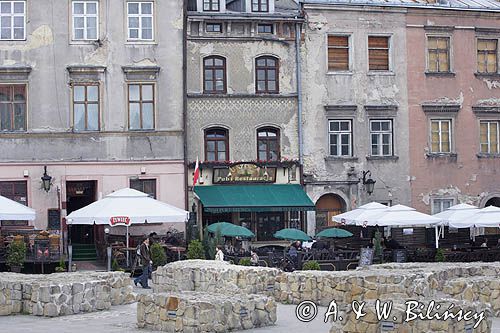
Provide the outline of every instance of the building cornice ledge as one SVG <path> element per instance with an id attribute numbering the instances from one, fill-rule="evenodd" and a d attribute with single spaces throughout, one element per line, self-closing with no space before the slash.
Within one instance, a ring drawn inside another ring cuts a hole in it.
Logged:
<path id="1" fill-rule="evenodd" d="M 424 112 L 429 113 L 452 112 L 453 113 L 459 112 L 461 106 L 460 104 L 442 103 L 424 103 L 421 105 Z"/>

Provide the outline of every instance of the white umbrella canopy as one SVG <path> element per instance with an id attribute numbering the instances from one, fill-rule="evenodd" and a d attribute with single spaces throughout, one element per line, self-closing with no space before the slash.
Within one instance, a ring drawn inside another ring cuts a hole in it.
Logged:
<path id="1" fill-rule="evenodd" d="M 333 221 L 344 224 L 353 225 L 363 225 L 364 221 L 365 221 L 369 218 L 375 214 L 378 214 L 384 210 L 385 210 L 389 207 L 387 206 L 376 202 L 372 202 L 361 206 L 353 210 L 337 215 L 333 217 Z"/>
<path id="2" fill-rule="evenodd" d="M 427 214 L 421 213 L 410 207 L 398 204 L 399 205 L 392 206 L 381 212 L 368 218 L 363 225 L 370 226 L 433 226 L 441 222 L 442 219 L 431 216 Z"/>
<path id="3" fill-rule="evenodd" d="M 87 206 L 73 212 L 67 216 L 67 224 L 85 224 L 126 225 L 144 223 L 167 223 L 186 222 L 189 217 L 189 212 L 184 210 L 151 198 L 145 193 L 129 188 L 125 188 L 114 192 L 99 200 Z"/>
<path id="4" fill-rule="evenodd" d="M 0 220 L 35 220 L 36 216 L 35 210 L 31 208 L 12 200 L 2 196 L 0 196 Z"/>
<path id="5" fill-rule="evenodd" d="M 465 219 L 471 216 L 480 210 L 475 206 L 467 204 L 458 204 L 453 206 L 452 206 L 445 210 L 439 213 L 432 215 L 435 217 L 440 218 L 444 221 L 438 224 L 446 226 L 450 224 L 450 223 Z"/>
<path id="6" fill-rule="evenodd" d="M 493 206 L 489 206 L 482 209 L 478 209 L 475 213 L 461 220 L 451 222 L 448 224 L 452 227 L 458 228 L 481 227 L 500 227 L 500 208 Z"/>

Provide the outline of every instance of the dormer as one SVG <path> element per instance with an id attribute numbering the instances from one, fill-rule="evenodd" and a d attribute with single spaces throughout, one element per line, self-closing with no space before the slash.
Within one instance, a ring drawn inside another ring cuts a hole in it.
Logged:
<path id="1" fill-rule="evenodd" d="M 225 13 L 226 11 L 226 1 L 228 0 L 196 0 L 197 2 L 197 10 L 198 12 L 207 13 Z"/>
<path id="2" fill-rule="evenodd" d="M 260 14 L 269 13 L 274 13 L 275 9 L 275 0 L 246 0 L 246 6 L 245 11 L 248 13 Z"/>

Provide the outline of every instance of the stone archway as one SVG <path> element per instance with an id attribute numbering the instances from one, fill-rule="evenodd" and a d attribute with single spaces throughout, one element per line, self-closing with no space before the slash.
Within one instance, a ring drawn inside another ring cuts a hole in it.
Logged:
<path id="1" fill-rule="evenodd" d="M 327 227 L 334 225 L 332 221 L 332 217 L 346 211 L 346 202 L 338 195 L 330 193 L 322 195 L 317 201 L 316 204 L 316 230 L 317 232 Z"/>
<path id="2" fill-rule="evenodd" d="M 485 203 L 485 207 L 492 206 L 500 207 L 500 197 L 492 197 Z"/>

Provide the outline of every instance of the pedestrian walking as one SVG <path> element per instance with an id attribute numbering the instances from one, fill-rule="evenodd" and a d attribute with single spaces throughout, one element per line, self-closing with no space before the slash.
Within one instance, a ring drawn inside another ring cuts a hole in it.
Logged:
<path id="1" fill-rule="evenodd" d="M 139 282 L 144 289 L 152 289 L 148 285 L 148 279 L 152 269 L 151 253 L 150 252 L 149 239 L 147 236 L 143 241 L 140 247 L 140 254 L 139 252 L 140 263 L 142 267 L 142 275 L 134 279 L 134 283 L 136 287 Z"/>

